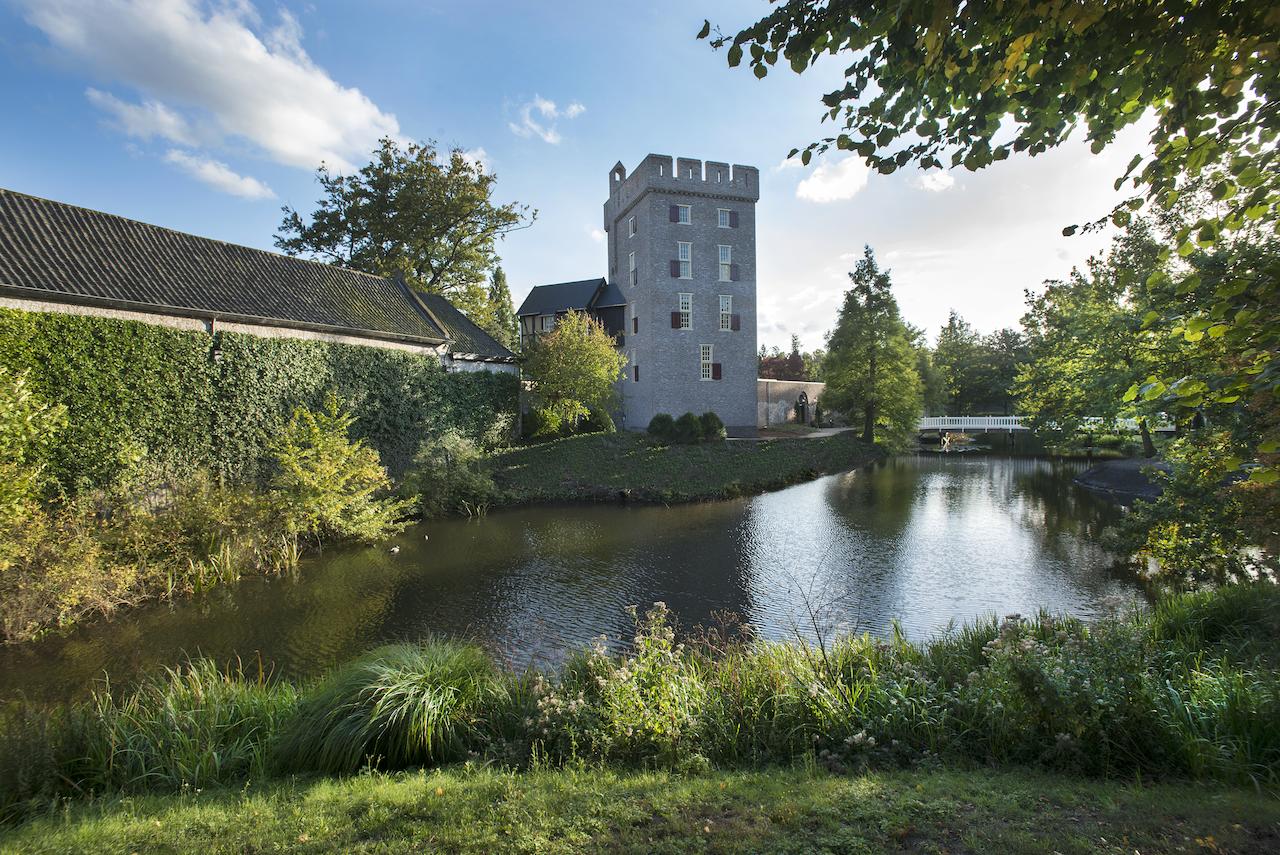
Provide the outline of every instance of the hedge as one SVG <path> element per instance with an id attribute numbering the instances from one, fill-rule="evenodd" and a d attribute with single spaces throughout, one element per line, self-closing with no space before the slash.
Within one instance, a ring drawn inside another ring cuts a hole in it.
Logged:
<path id="1" fill-rule="evenodd" d="M 107 484 L 120 470 L 122 455 L 135 447 L 144 447 L 150 460 L 174 473 L 204 468 L 235 480 L 256 480 L 265 474 L 266 447 L 296 405 L 318 406 L 327 390 L 334 390 L 356 416 L 355 432 L 377 450 L 393 475 L 403 473 L 420 442 L 430 433 L 453 425 L 477 440 L 501 413 L 516 414 L 519 382 L 515 375 L 486 372 L 447 373 L 436 357 L 374 347 L 219 332 L 183 331 L 141 322 L 63 314 L 0 309 L 0 367 L 27 373 L 34 388 L 51 401 L 66 405 L 70 423 L 51 453 L 50 470 L 68 490 Z"/>

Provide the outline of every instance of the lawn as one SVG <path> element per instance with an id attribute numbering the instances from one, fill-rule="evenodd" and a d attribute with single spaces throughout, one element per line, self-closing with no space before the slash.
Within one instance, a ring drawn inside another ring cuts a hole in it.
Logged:
<path id="1" fill-rule="evenodd" d="M 759 493 L 812 479 L 820 475 L 857 468 L 880 458 L 881 452 L 847 432 L 819 439 L 760 441 L 724 441 L 690 445 L 661 445 L 643 433 L 622 432 L 572 437 L 506 451 L 493 458 L 493 476 L 508 505 L 553 501 L 626 501 L 674 503 L 720 499 Z"/>
<path id="2" fill-rule="evenodd" d="M 445 769 L 318 780 L 294 779 L 252 788 L 115 799 L 74 804 L 0 834 L 0 852 L 460 852 L 620 853 L 751 852 L 808 853 L 836 852 L 1113 853 L 1265 853 L 1280 848 L 1280 801 L 1251 791 L 1173 783 L 1146 786 L 1024 772 L 970 771 L 870 773 L 849 777 L 801 768 L 681 776 L 670 772 L 622 772 L 593 769 L 517 773 L 455 767 Z"/>

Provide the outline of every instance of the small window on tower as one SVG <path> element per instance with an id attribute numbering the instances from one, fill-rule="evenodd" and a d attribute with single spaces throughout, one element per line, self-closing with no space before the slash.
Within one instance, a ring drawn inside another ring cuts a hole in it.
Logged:
<path id="1" fill-rule="evenodd" d="M 635 217 L 633 216 L 628 219 L 628 237 L 634 237 L 636 233 L 636 228 Z"/>
<path id="2" fill-rule="evenodd" d="M 732 246 L 721 245 L 718 247 L 719 253 L 719 281 L 732 281 Z"/>
<path id="3" fill-rule="evenodd" d="M 677 205 L 677 222 L 680 224 L 691 224 L 691 205 Z"/>
<path id="4" fill-rule="evenodd" d="M 719 295 L 719 329 L 722 331 L 732 331 L 732 295 Z"/>
<path id="5" fill-rule="evenodd" d="M 713 346 L 710 344 L 704 344 L 700 346 L 700 380 L 713 380 Z"/>
<path id="6" fill-rule="evenodd" d="M 691 256 L 691 242 L 678 242 L 679 279 L 692 279 Z"/>
<path id="7" fill-rule="evenodd" d="M 629 253 L 628 264 L 628 281 L 631 286 L 635 286 L 638 282 L 638 274 L 636 266 L 635 251 Z"/>
<path id="8" fill-rule="evenodd" d="M 692 326 L 692 293 L 682 293 L 678 295 L 679 303 L 680 329 L 690 329 Z"/>
<path id="9" fill-rule="evenodd" d="M 717 209 L 718 219 L 718 228 L 731 228 L 731 223 L 730 210 L 721 208 L 722 209 Z"/>

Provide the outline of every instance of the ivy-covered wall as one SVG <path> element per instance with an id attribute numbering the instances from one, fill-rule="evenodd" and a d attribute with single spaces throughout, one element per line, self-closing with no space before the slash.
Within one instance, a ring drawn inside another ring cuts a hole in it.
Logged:
<path id="1" fill-rule="evenodd" d="M 122 454 L 143 447 L 152 461 L 176 472 L 203 467 L 235 479 L 255 479 L 264 474 L 267 444 L 296 405 L 318 406 L 328 390 L 334 390 L 357 416 L 355 431 L 377 449 L 393 475 L 403 472 L 425 435 L 452 425 L 478 439 L 500 413 L 516 413 L 519 381 L 515 375 L 484 372 L 446 373 L 436 357 L 373 347 L 226 333 L 187 332 L 134 321 L 0 309 L 0 366 L 27 373 L 33 386 L 48 400 L 66 405 L 70 422 L 52 452 L 50 464 L 57 478 L 70 489 L 107 483 L 120 469 Z"/>

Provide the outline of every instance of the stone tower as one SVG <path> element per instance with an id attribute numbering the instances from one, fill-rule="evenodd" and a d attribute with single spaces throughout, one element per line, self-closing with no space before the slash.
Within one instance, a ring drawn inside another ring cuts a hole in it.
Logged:
<path id="1" fill-rule="evenodd" d="M 625 377 L 619 384 L 623 404 L 621 427 L 642 431 L 655 414 L 715 411 L 733 433 L 754 433 L 757 415 L 755 204 L 759 197 L 759 171 L 754 167 L 649 154 L 629 176 L 620 162 L 613 169 L 603 218 L 608 237 L 609 281 L 617 284 L 626 302 L 623 347 L 628 360 Z"/>

